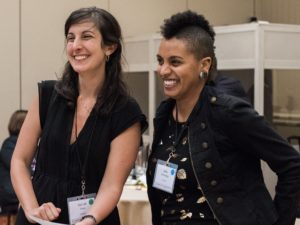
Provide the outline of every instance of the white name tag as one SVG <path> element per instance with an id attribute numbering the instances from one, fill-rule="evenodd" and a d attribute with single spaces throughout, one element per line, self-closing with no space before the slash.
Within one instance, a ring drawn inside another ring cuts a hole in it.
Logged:
<path id="1" fill-rule="evenodd" d="M 96 195 L 96 193 L 91 193 L 93 194 L 83 195 L 67 198 L 68 205 L 69 219 L 70 224 L 72 224 L 72 225 L 80 221 L 83 216 L 86 215 L 91 206 L 94 202 Z"/>
<path id="2" fill-rule="evenodd" d="M 178 165 L 172 163 L 168 163 L 167 165 L 167 162 L 162 160 L 158 160 L 157 163 L 154 177 L 153 186 L 154 187 L 158 189 L 162 190 L 169 193 L 173 193 L 176 176 L 177 168 L 178 170 Z"/>

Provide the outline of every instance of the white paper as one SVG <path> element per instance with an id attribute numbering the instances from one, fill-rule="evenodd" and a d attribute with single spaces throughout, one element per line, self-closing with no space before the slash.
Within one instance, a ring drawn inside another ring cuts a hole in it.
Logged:
<path id="1" fill-rule="evenodd" d="M 68 225 L 70 224 L 65 224 L 52 222 L 41 219 L 33 216 L 29 216 L 30 218 L 31 219 L 36 222 L 42 225 Z"/>

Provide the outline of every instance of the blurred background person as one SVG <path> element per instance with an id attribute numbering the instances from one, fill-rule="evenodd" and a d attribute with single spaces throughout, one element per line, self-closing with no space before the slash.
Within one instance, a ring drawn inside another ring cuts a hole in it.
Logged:
<path id="1" fill-rule="evenodd" d="M 11 115 L 8 126 L 9 137 L 5 139 L 2 145 L 0 153 L 0 204 L 1 206 L 17 204 L 18 200 L 13 189 L 10 176 L 10 164 L 12 156 L 17 140 L 20 130 L 27 114 L 27 110 L 17 110 Z"/>

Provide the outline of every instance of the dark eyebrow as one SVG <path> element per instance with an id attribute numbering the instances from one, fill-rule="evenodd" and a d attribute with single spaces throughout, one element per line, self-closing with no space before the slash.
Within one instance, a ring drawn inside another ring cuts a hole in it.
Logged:
<path id="1" fill-rule="evenodd" d="M 83 34 L 90 33 L 94 34 L 96 33 L 90 30 L 87 30 L 82 32 Z"/>
<path id="2" fill-rule="evenodd" d="M 88 33 L 96 34 L 95 33 L 93 30 L 94 26 L 90 27 L 89 29 L 85 30 L 82 32 L 83 34 Z M 68 35 L 71 34 L 69 35 L 74 35 L 74 33 L 72 32 L 68 32 L 67 36 Z"/>
<path id="3" fill-rule="evenodd" d="M 178 60 L 178 59 L 182 60 L 183 58 L 179 56 L 172 56 L 171 55 L 170 60 Z"/>
<path id="4" fill-rule="evenodd" d="M 83 33 L 91 32 L 92 33 L 96 33 L 93 31 L 97 30 L 96 26 L 94 25 L 92 26 L 86 30 L 83 31 Z"/>

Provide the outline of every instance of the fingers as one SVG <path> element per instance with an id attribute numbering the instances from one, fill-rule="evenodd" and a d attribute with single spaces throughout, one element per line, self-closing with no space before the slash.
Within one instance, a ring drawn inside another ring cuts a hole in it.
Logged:
<path id="1" fill-rule="evenodd" d="M 54 204 L 52 202 L 48 202 L 41 205 L 40 207 L 35 210 L 34 211 L 34 216 L 38 217 L 44 220 L 51 221 L 57 219 L 61 211 L 61 209 L 54 206 Z"/>
<path id="2" fill-rule="evenodd" d="M 59 212 L 58 212 L 56 207 L 55 207 L 53 203 L 49 202 L 50 203 L 44 203 L 42 206 L 44 207 L 44 211 L 48 219 L 51 221 L 55 219 L 59 216 Z"/>

